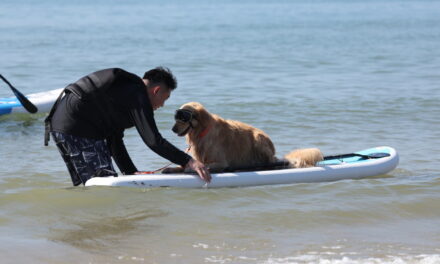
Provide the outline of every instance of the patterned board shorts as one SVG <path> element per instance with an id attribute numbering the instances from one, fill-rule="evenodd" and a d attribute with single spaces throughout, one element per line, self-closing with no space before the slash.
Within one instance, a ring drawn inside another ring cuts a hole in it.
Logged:
<path id="1" fill-rule="evenodd" d="M 51 132 L 52 136 L 69 171 L 74 186 L 85 184 L 88 179 L 94 177 L 117 176 L 117 175 L 112 164 L 111 156 L 105 140 L 98 140 L 78 137 L 58 132 Z"/>

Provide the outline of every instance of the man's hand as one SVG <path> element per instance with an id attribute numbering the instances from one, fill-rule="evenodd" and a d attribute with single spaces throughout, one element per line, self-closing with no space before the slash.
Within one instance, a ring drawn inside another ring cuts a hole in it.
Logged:
<path id="1" fill-rule="evenodd" d="M 192 158 L 187 164 L 186 163 L 185 169 L 189 169 L 188 168 L 196 172 L 200 177 L 200 178 L 204 180 L 208 183 L 211 181 L 211 176 L 209 171 L 207 167 L 202 163 Z"/>

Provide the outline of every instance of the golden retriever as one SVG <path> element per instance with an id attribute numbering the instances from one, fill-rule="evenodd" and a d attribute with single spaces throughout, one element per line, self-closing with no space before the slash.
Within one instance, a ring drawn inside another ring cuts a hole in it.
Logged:
<path id="1" fill-rule="evenodd" d="M 273 144 L 268 135 L 261 130 L 239 121 L 222 119 L 219 115 L 209 113 L 202 104 L 195 102 L 191 102 L 183 105 L 176 111 L 175 118 L 175 124 L 171 130 L 179 136 L 186 136 L 186 140 L 190 147 L 190 152 L 193 157 L 207 165 L 211 171 L 222 171 L 226 169 L 232 169 L 256 166 L 264 164 L 273 164 L 278 161 L 275 155 L 275 149 Z M 307 167 L 314 166 L 318 161 L 322 160 L 322 153 L 317 149 L 303 149 L 292 152 L 285 156 L 289 167 Z"/>

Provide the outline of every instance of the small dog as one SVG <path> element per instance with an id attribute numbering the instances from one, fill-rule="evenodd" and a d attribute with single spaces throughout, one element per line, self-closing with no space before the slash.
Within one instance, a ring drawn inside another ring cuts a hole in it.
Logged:
<path id="1" fill-rule="evenodd" d="M 233 120 L 226 120 L 215 114 L 211 114 L 204 108 L 202 104 L 195 102 L 191 102 L 183 105 L 175 112 L 175 124 L 171 130 L 179 136 L 186 136 L 186 140 L 190 147 L 190 153 L 196 159 L 207 165 L 212 172 L 220 172 L 226 169 L 233 170 L 233 169 L 271 164 L 279 161 L 275 155 L 275 149 L 273 144 L 268 135 L 261 130 L 244 123 Z M 285 156 L 289 167 L 308 167 L 313 166 L 320 160 L 322 160 L 322 153 L 317 149 L 303 149 L 294 151 Z M 165 172 L 178 172 L 175 170 L 168 170 Z"/>

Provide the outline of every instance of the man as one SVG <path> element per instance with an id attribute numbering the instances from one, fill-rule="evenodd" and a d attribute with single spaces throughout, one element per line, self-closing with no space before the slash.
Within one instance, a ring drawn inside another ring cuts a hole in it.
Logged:
<path id="1" fill-rule="evenodd" d="M 92 73 L 67 86 L 54 105 L 45 121 L 46 125 L 45 146 L 48 141 L 50 132 L 68 168 L 74 186 L 85 184 L 88 179 L 95 177 L 117 175 L 112 165 L 111 156 L 123 174 L 134 174 L 138 171 L 128 154 L 123 142 L 124 130 L 134 126 L 147 146 L 159 155 L 181 166 L 194 171 L 204 180 L 209 182 L 211 177 L 206 166 L 175 147 L 162 137 L 157 128 L 153 112 L 163 105 L 177 85 L 177 81 L 169 69 L 158 67 L 145 73 L 142 79 L 135 75 L 118 68 L 106 69 Z"/>

